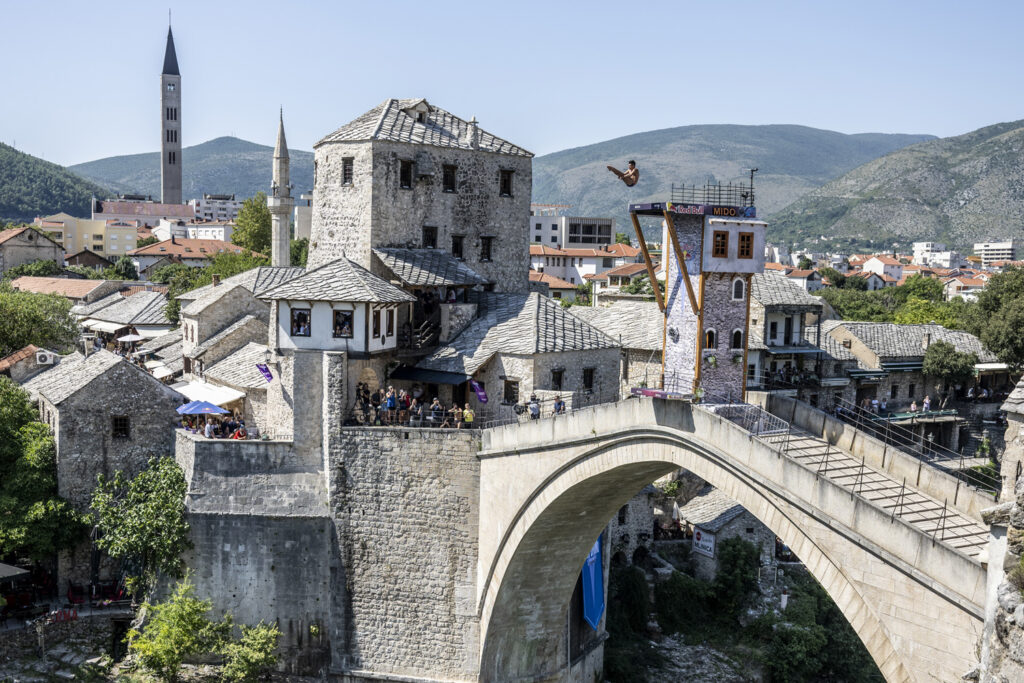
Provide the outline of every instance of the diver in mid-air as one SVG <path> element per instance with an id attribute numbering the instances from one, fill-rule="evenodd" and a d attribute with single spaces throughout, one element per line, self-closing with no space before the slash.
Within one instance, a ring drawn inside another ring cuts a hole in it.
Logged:
<path id="1" fill-rule="evenodd" d="M 628 162 L 628 167 L 625 173 L 611 166 L 607 166 L 608 170 L 612 172 L 628 186 L 632 187 L 638 182 L 639 176 L 639 172 L 633 159 Z"/>

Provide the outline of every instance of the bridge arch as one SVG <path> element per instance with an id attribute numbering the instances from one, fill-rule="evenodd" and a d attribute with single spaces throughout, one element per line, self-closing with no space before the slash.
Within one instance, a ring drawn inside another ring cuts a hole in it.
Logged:
<path id="1" fill-rule="evenodd" d="M 481 680 L 566 680 L 570 668 L 564 634 L 568 604 L 578 571 L 592 543 L 617 510 L 647 483 L 678 468 L 688 469 L 735 499 L 790 545 L 847 618 L 888 681 L 953 680 L 973 664 L 973 646 L 981 625 L 970 606 L 950 595 L 928 577 L 792 495 L 785 485 L 800 486 L 803 481 L 775 481 L 751 471 L 735 453 L 722 451 L 684 420 L 681 428 L 639 424 L 601 438 L 592 426 L 590 436 L 542 447 L 549 469 L 541 476 L 532 476 L 521 467 L 530 454 L 521 450 L 512 455 L 484 454 L 481 475 L 484 489 L 488 480 L 517 470 L 530 482 L 504 525 L 493 556 L 480 555 Z M 935 622 L 954 622 L 959 640 L 938 635 L 928 643 L 915 629 L 925 629 Z M 901 597 L 919 600 L 921 590 L 933 592 L 921 614 L 895 614 Z"/>

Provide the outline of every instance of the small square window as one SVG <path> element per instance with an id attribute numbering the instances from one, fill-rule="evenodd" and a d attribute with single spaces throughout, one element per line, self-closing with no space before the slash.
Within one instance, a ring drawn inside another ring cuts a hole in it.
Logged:
<path id="1" fill-rule="evenodd" d="M 353 176 L 354 158 L 350 157 L 342 158 L 342 185 L 348 186 L 353 184 Z"/>
<path id="2" fill-rule="evenodd" d="M 486 262 L 492 261 L 492 251 L 493 237 L 489 236 L 481 237 L 481 249 L 480 260 Z"/>
<path id="3" fill-rule="evenodd" d="M 750 232 L 739 232 L 738 251 L 738 259 L 753 259 L 753 254 L 754 234 Z"/>
<path id="4" fill-rule="evenodd" d="M 437 227 L 433 226 L 422 226 L 422 246 L 425 248 L 429 248 L 433 249 L 437 247 Z"/>
<path id="5" fill-rule="evenodd" d="M 552 235 L 551 238 L 551 242 L 553 243 L 557 243 L 557 239 L 558 239 L 556 235 Z M 539 241 L 539 236 L 538 239 Z"/>
<path id="6" fill-rule="evenodd" d="M 588 390 L 592 390 L 594 385 L 595 369 L 593 368 L 584 368 L 582 375 L 583 385 L 584 389 Z"/>
<path id="7" fill-rule="evenodd" d="M 461 261 L 464 257 L 463 252 L 464 236 L 460 235 L 452 235 L 452 255 Z"/>
<path id="8" fill-rule="evenodd" d="M 112 434 L 113 438 L 130 438 L 130 416 L 112 416 Z"/>
<path id="9" fill-rule="evenodd" d="M 509 197 L 513 196 L 513 170 L 501 170 L 499 173 L 499 195 L 505 197 Z"/>
<path id="10" fill-rule="evenodd" d="M 353 338 L 353 311 L 337 310 L 333 314 L 333 338 Z"/>
<path id="11" fill-rule="evenodd" d="M 413 182 L 413 162 L 409 160 L 402 160 L 400 163 L 400 187 L 403 189 L 411 189 Z"/>
<path id="12" fill-rule="evenodd" d="M 311 308 L 291 308 L 291 336 L 298 336 L 309 337 L 311 332 Z"/>
<path id="13" fill-rule="evenodd" d="M 603 258 L 602 261 L 602 267 L 605 268 L 610 268 L 614 267 L 613 264 L 613 259 L 611 258 Z"/>
<path id="14" fill-rule="evenodd" d="M 728 256 L 728 249 L 729 233 L 726 231 L 713 231 L 712 257 L 725 258 Z"/>
<path id="15" fill-rule="evenodd" d="M 443 165 L 442 170 L 442 175 L 443 191 L 449 193 L 454 193 L 457 189 L 457 166 L 453 165 Z"/>
<path id="16" fill-rule="evenodd" d="M 534 242 L 538 242 L 538 243 L 542 241 L 542 236 L 540 235 L 535 235 L 534 238 Z"/>
<path id="17" fill-rule="evenodd" d="M 559 391 L 563 390 L 563 384 L 564 370 L 559 369 L 557 370 L 552 370 L 551 375 L 551 384 L 552 390 Z"/>
<path id="18" fill-rule="evenodd" d="M 504 391 L 503 395 L 505 403 L 510 404 L 518 403 L 519 399 L 519 381 L 505 380 L 504 385 Z"/>

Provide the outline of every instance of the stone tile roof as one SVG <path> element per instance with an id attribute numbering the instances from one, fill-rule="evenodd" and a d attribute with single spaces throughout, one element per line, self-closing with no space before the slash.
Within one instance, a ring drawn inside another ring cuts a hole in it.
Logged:
<path id="1" fill-rule="evenodd" d="M 181 309 L 181 314 L 193 316 L 201 314 L 207 307 L 213 304 L 231 292 L 238 288 L 246 289 L 238 284 L 228 284 L 224 282 L 216 286 L 212 286 L 199 297 L 192 300 Z"/>
<path id="2" fill-rule="evenodd" d="M 752 276 L 751 287 L 751 296 L 764 307 L 775 306 L 806 306 L 821 309 L 822 305 L 821 299 L 810 294 L 798 284 L 790 281 L 785 277 L 772 272 L 756 273 Z"/>
<path id="3" fill-rule="evenodd" d="M 821 320 L 821 339 L 819 347 L 830 360 L 842 362 L 853 362 L 858 360 L 851 350 L 843 346 L 842 342 L 828 333 L 837 326 L 843 324 L 843 320 Z M 803 328 L 803 334 L 805 341 L 812 345 L 817 344 L 817 326 L 809 325 Z"/>
<path id="4" fill-rule="evenodd" d="M 115 292 L 90 303 L 79 303 L 74 305 L 70 310 L 72 314 L 84 317 L 89 317 L 96 312 L 119 302 L 124 299 L 119 292 Z"/>
<path id="5" fill-rule="evenodd" d="M 116 298 L 111 304 L 88 314 L 93 319 L 126 325 L 171 325 L 165 314 L 167 299 L 165 293 L 155 292 L 141 292 L 125 298 L 118 293 L 111 295 Z M 100 301 L 105 301 L 111 297 L 106 297 Z"/>
<path id="6" fill-rule="evenodd" d="M 106 282 L 102 280 L 94 280 L 50 277 L 20 276 L 11 281 L 12 288 L 22 291 L 38 293 L 54 294 L 73 299 L 80 299 L 86 296 L 91 292 Z"/>
<path id="7" fill-rule="evenodd" d="M 720 531 L 727 523 L 742 514 L 745 510 L 742 506 L 717 489 L 707 486 L 684 506 L 680 507 L 680 518 L 694 525 L 713 533 Z"/>
<path id="8" fill-rule="evenodd" d="M 977 354 L 979 362 L 997 362 L 996 356 L 983 347 L 978 338 L 964 331 L 950 330 L 938 324 L 926 324 L 904 325 L 893 323 L 875 323 L 869 322 L 835 321 L 856 337 L 875 354 L 881 358 L 922 358 L 925 354 L 924 344 L 925 334 L 931 334 L 931 342 L 941 341 L 952 344 L 960 352 L 972 352 Z"/>
<path id="9" fill-rule="evenodd" d="M 241 318 L 194 348 L 189 352 L 188 357 L 192 359 L 197 359 L 201 357 L 208 351 L 216 346 L 222 341 L 235 332 L 245 327 L 252 327 L 251 331 L 257 335 L 261 335 L 266 339 L 268 331 L 267 324 L 255 316 L 250 314 Z"/>
<path id="10" fill-rule="evenodd" d="M 260 371 L 256 368 L 256 364 L 265 362 L 268 349 L 266 345 L 254 342 L 250 343 L 224 358 L 203 372 L 205 379 L 245 389 L 265 389 L 268 383 Z"/>
<path id="11" fill-rule="evenodd" d="M 1024 378 L 1023 376 L 1001 407 L 1002 411 L 1011 412 L 1020 415 L 1024 415 Z"/>
<path id="12" fill-rule="evenodd" d="M 0 373 L 5 371 L 20 361 L 31 356 L 41 349 L 31 344 L 1 359 L 0 360 Z"/>
<path id="13" fill-rule="evenodd" d="M 618 342 L 583 320 L 571 314 L 556 301 L 537 293 L 524 294 L 498 294 L 484 298 L 487 306 L 481 307 L 481 315 L 468 326 L 452 343 L 439 349 L 416 366 L 421 368 L 472 375 L 497 352 L 524 355 L 543 353 L 619 348 Z"/>
<path id="14" fill-rule="evenodd" d="M 313 301 L 334 301 L 388 303 L 399 303 L 415 301 L 415 297 L 343 257 L 332 262 L 325 264 L 287 282 L 265 291 L 258 296 L 262 299 Z"/>
<path id="15" fill-rule="evenodd" d="M 61 357 L 58 364 L 29 380 L 22 386 L 34 400 L 41 396 L 45 398 L 52 404 L 57 405 L 76 393 L 94 379 L 100 376 L 119 363 L 126 362 L 124 358 L 105 350 L 99 350 L 86 358 L 77 353 Z"/>
<path id="16" fill-rule="evenodd" d="M 305 268 L 288 266 L 284 267 L 260 266 L 222 280 L 219 286 L 231 284 L 239 284 L 257 296 L 267 290 L 301 275 L 305 272 Z M 177 297 L 180 301 L 192 301 L 202 296 L 213 289 L 214 285 L 210 284 L 182 294 Z"/>
<path id="17" fill-rule="evenodd" d="M 664 316 L 655 302 L 618 301 L 608 306 L 574 306 L 568 310 L 574 315 L 584 320 L 615 340 L 621 340 L 622 348 L 652 351 L 661 351 L 663 346 Z"/>
<path id="18" fill-rule="evenodd" d="M 472 124 L 440 108 L 429 104 L 423 99 L 388 99 L 320 140 L 314 147 L 330 142 L 349 142 L 377 140 L 427 145 L 447 148 L 472 149 L 503 154 L 532 157 L 532 153 L 477 127 L 477 145 L 473 145 L 470 138 Z M 422 123 L 416 117 L 406 112 L 422 103 L 428 110 Z"/>
<path id="19" fill-rule="evenodd" d="M 180 329 L 176 329 L 158 337 L 151 339 L 140 346 L 138 348 L 141 353 L 155 353 L 174 344 L 182 342 L 182 334 Z"/>
<path id="20" fill-rule="evenodd" d="M 404 285 L 413 286 L 447 287 L 452 286 L 473 286 L 487 283 L 487 281 L 446 251 L 440 249 L 380 248 L 373 250 L 374 254 Z"/>

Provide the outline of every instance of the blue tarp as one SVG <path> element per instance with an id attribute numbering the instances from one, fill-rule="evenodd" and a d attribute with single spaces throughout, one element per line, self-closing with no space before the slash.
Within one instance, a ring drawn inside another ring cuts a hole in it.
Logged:
<path id="1" fill-rule="evenodd" d="M 229 411 L 205 401 L 192 401 L 178 408 L 177 410 L 179 414 L 191 415 L 204 414 L 227 414 Z"/>
<path id="2" fill-rule="evenodd" d="M 588 555 L 582 569 L 583 611 L 585 620 L 597 631 L 604 608 L 603 566 L 601 546 L 603 538 L 603 534 L 595 543 Z"/>

